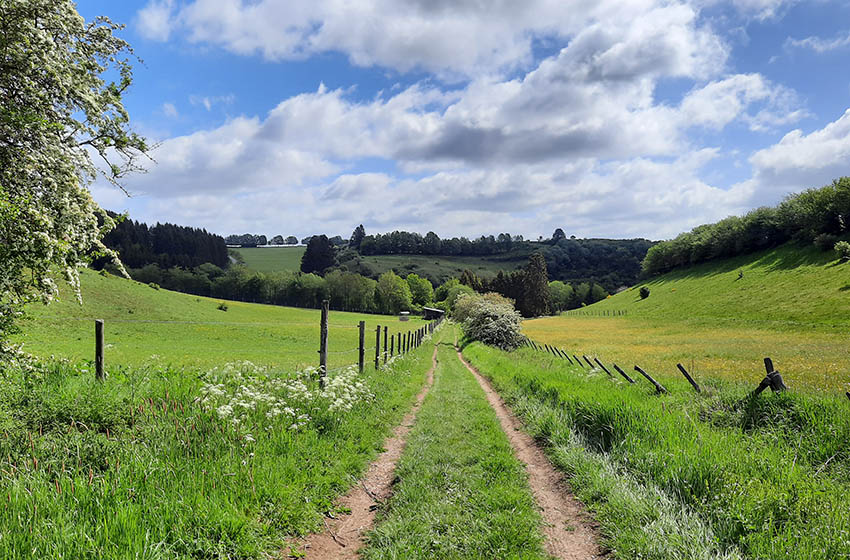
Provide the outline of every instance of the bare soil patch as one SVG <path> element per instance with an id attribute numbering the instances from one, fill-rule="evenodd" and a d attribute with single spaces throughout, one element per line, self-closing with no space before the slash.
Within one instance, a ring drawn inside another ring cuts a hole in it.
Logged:
<path id="1" fill-rule="evenodd" d="M 304 540 L 303 544 L 305 560 L 356 559 L 363 544 L 363 535 L 373 528 L 375 516 L 379 505 L 387 500 L 391 494 L 395 468 L 405 446 L 408 434 L 415 422 L 416 416 L 428 392 L 433 384 L 437 350 L 435 345 L 431 366 L 426 375 L 426 383 L 416 398 L 414 406 L 384 443 L 384 450 L 370 466 L 365 475 L 349 492 L 338 500 L 338 506 L 351 512 L 332 519 L 325 519 L 325 531 L 311 535 Z"/>
<path id="2" fill-rule="evenodd" d="M 486 378 L 468 363 L 458 350 L 458 358 L 475 377 L 482 388 L 513 448 L 516 457 L 524 464 L 529 477 L 529 483 L 544 520 L 545 549 L 548 554 L 560 559 L 579 560 L 600 559 L 606 556 L 600 547 L 597 526 L 587 513 L 582 505 L 573 495 L 569 486 L 562 473 L 555 469 L 542 450 L 526 432 L 522 431 L 522 423 L 508 408 Z"/>

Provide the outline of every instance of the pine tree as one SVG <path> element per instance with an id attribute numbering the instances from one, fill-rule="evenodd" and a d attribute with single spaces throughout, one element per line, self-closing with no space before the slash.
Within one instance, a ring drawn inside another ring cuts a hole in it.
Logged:
<path id="1" fill-rule="evenodd" d="M 524 271 L 522 297 L 517 302 L 518 310 L 526 317 L 532 317 L 546 315 L 549 311 L 550 306 L 549 301 L 550 297 L 549 293 L 548 274 L 545 259 L 542 254 L 538 252 L 531 255 L 529 262 Z"/>
<path id="2" fill-rule="evenodd" d="M 361 223 L 353 232 L 350 239 L 349 243 L 349 247 L 359 251 L 360 246 L 363 240 L 366 235 L 364 226 Z"/>

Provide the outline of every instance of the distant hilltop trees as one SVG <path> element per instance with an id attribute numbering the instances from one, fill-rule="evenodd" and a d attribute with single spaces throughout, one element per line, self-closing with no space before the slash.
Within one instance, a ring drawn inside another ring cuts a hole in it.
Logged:
<path id="1" fill-rule="evenodd" d="M 809 189 L 789 196 L 777 206 L 756 208 L 743 216 L 731 216 L 713 224 L 702 225 L 671 240 L 660 243 L 649 249 L 642 266 L 645 274 L 652 275 L 711 260 L 746 254 L 774 247 L 793 240 L 805 243 L 813 243 L 823 250 L 832 250 L 840 236 L 850 235 L 850 177 L 842 177 L 831 184 L 820 188 Z"/>
<path id="2" fill-rule="evenodd" d="M 269 240 L 265 235 L 260 235 L 247 233 L 239 235 L 234 234 L 227 236 L 225 239 L 227 245 L 238 245 L 242 247 L 252 247 L 268 245 L 298 245 L 298 238 L 291 235 L 285 238 L 281 235 L 276 235 Z"/>

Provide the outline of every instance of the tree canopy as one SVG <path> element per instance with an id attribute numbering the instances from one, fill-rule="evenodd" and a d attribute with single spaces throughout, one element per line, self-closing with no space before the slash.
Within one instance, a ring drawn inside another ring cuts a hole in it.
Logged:
<path id="1" fill-rule="evenodd" d="M 34 299 L 49 301 L 58 293 L 52 277 L 60 269 L 79 295 L 77 269 L 97 253 L 111 253 L 100 241 L 104 233 L 114 227 L 114 221 L 96 205 L 87 188 L 101 168 L 106 179 L 117 185 L 126 173 L 140 169 L 136 159 L 147 152 L 146 141 L 129 129 L 129 116 L 122 103 L 122 96 L 132 81 L 129 44 L 113 34 L 122 27 L 102 17 L 89 24 L 78 14 L 72 0 L 3 0 L 0 4 L 0 126 L 0 340 L 9 332 L 23 304 Z M 107 80 L 105 76 L 114 76 L 118 81 Z"/>

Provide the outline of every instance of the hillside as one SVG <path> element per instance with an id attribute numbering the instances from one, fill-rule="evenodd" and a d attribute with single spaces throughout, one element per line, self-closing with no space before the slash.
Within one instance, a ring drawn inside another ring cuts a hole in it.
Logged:
<path id="1" fill-rule="evenodd" d="M 93 319 L 105 320 L 106 356 L 107 366 L 133 366 L 153 361 L 184 366 L 210 367 L 239 360 L 249 360 L 256 363 L 292 368 L 318 365 L 319 310 L 226 301 L 227 311 L 219 310 L 220 300 L 168 291 L 110 275 L 104 276 L 87 269 L 80 274 L 84 305 L 78 305 L 67 286 L 61 284 L 62 298 L 48 306 L 37 304 L 29 306 L 27 319 L 21 322 L 22 333 L 14 339 L 24 344 L 24 350 L 39 356 L 54 356 L 76 360 L 93 358 Z M 374 329 L 378 323 L 389 326 L 389 333 L 406 332 L 424 324 L 418 317 L 402 323 L 395 317 L 332 311 L 330 318 L 329 351 L 329 369 L 357 362 L 358 332 L 357 325 L 360 320 L 366 321 L 368 347 L 374 348 Z"/>
<path id="2" fill-rule="evenodd" d="M 812 390 L 845 391 L 850 389 L 850 358 L 846 351 L 846 334 L 850 325 L 850 264 L 840 262 L 833 252 L 822 252 L 811 246 L 787 244 L 778 248 L 736 258 L 715 261 L 675 271 L 646 282 L 584 309 L 572 311 L 559 316 L 527 321 L 523 329 L 533 339 L 561 346 L 577 353 L 598 354 L 602 360 L 616 361 L 629 369 L 636 363 L 663 376 L 677 376 L 676 363 L 680 362 L 699 375 L 757 383 L 764 375 L 762 359 L 769 355 L 792 386 Z M 642 301 L 639 295 L 640 285 L 650 288 L 650 296 Z"/>
<path id="3" fill-rule="evenodd" d="M 759 324 L 772 323 L 776 326 L 801 324 L 811 327 L 831 329 L 850 327 L 850 316 L 847 312 L 850 301 L 850 264 L 841 262 L 832 251 L 822 251 L 811 245 L 803 246 L 791 243 L 771 250 L 676 270 L 643 283 L 593 306 L 594 311 L 624 310 L 630 315 L 658 319 L 711 318 L 715 320 L 745 321 Z M 639 297 L 639 285 L 650 288 L 651 296 L 644 300 Z"/>

